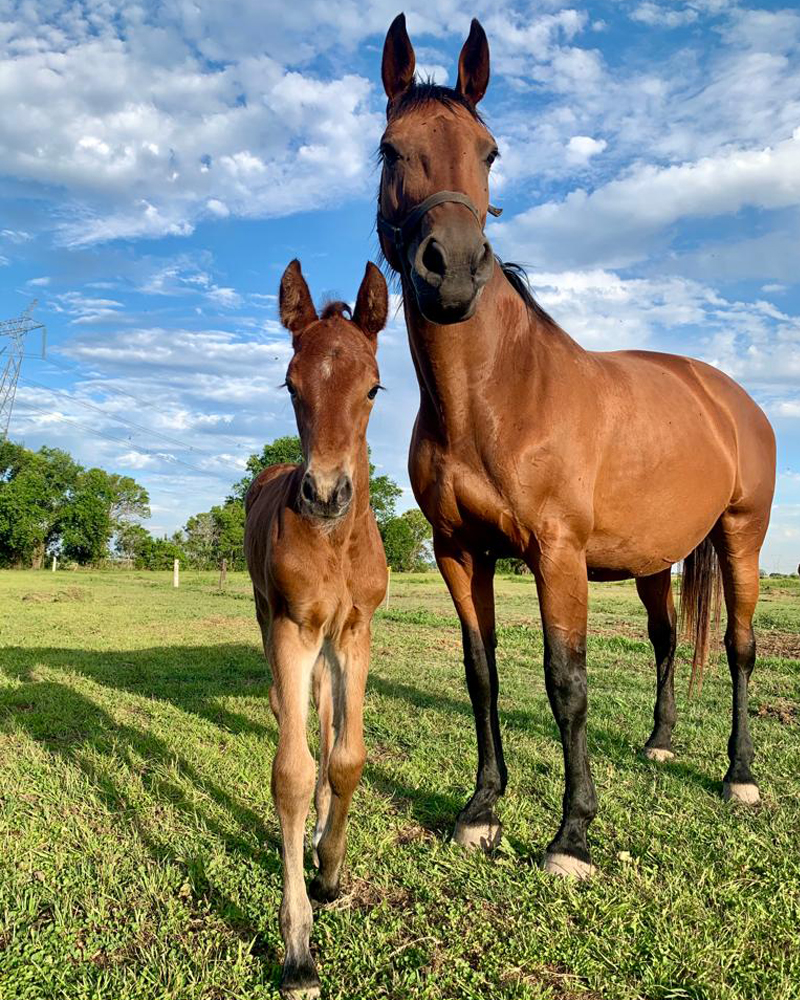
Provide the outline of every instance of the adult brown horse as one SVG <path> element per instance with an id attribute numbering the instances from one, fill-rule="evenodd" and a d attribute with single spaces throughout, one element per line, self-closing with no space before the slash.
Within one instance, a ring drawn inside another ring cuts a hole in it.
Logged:
<path id="1" fill-rule="evenodd" d="M 599 353 L 583 350 L 533 301 L 517 271 L 497 261 L 485 236 L 490 168 L 498 149 L 476 108 L 489 82 L 489 49 L 484 31 L 475 20 L 461 53 L 455 90 L 415 82 L 415 55 L 401 14 L 387 32 L 382 65 L 388 123 L 382 139 L 378 226 L 383 254 L 402 280 L 406 323 L 421 394 L 410 450 L 410 477 L 417 500 L 433 527 L 436 558 L 461 619 L 467 680 L 479 742 L 476 792 L 458 817 L 454 838 L 462 844 L 492 846 L 501 834 L 494 806 L 507 785 L 497 710 L 493 578 L 496 558 L 512 554 L 525 560 L 535 576 L 543 623 L 546 688 L 563 744 L 566 780 L 561 827 L 546 851 L 545 869 L 584 877 L 591 869 L 586 833 L 597 808 L 586 743 L 587 687 L 586 669 L 587 581 L 634 578 L 647 614 L 658 671 L 655 725 L 646 747 L 655 758 L 670 755 L 674 721 L 673 670 L 676 628 L 669 567 L 684 559 L 684 603 L 697 624 L 698 662 L 705 654 L 710 589 L 719 557 L 728 616 L 725 644 L 733 682 L 733 721 L 725 797 L 755 802 L 759 792 L 750 770 L 753 752 L 748 730 L 747 688 L 755 654 L 752 620 L 758 594 L 759 551 L 767 529 L 775 476 L 775 441 L 769 422 L 748 395 L 724 374 L 696 360 L 642 351 Z"/>
<path id="2" fill-rule="evenodd" d="M 286 268 L 280 287 L 280 319 L 293 336 L 293 353 L 285 382 L 293 402 L 305 460 L 302 465 L 274 465 L 260 473 L 247 493 L 245 547 L 265 653 L 272 669 L 271 705 L 280 727 L 272 774 L 272 791 L 282 831 L 284 883 L 279 923 L 286 948 L 281 987 L 285 994 L 316 996 L 320 988 L 309 946 L 312 918 L 303 872 L 304 829 L 315 778 L 315 766 L 307 745 L 306 722 L 311 688 L 320 719 L 320 767 L 316 790 L 317 821 L 314 844 L 319 871 L 309 890 L 320 902 L 336 898 L 344 853 L 347 812 L 365 760 L 361 715 L 368 665 L 372 614 L 386 591 L 387 573 L 382 543 L 370 505 L 366 428 L 380 380 L 376 361 L 377 335 L 386 323 L 388 298 L 385 280 L 375 265 L 368 264 L 350 321 L 344 303 L 331 303 L 318 317 L 297 260 Z"/>

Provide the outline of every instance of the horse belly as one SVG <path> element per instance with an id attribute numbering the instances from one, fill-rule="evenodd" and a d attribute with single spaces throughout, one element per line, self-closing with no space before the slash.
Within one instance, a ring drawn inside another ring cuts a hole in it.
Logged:
<path id="1" fill-rule="evenodd" d="M 587 567 L 591 570 L 603 570 L 635 576 L 652 575 L 685 558 L 708 534 L 729 503 L 735 482 L 735 467 L 723 456 L 705 452 L 704 465 L 688 462 L 683 474 L 663 475 L 649 473 L 641 477 L 628 475 L 620 478 L 618 485 L 600 483 L 596 492 L 594 526 L 587 545 Z"/>

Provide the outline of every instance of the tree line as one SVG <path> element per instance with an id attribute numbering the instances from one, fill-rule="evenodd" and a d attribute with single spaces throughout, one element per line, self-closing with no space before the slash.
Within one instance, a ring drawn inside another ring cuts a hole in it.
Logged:
<path id="1" fill-rule="evenodd" d="M 184 527 L 169 537 L 153 537 L 140 522 L 150 516 L 148 492 L 131 477 L 112 474 L 98 468 L 84 469 L 62 450 L 44 447 L 35 452 L 10 442 L 0 443 L 0 566 L 39 567 L 49 554 L 82 565 L 97 565 L 113 560 L 139 569 L 170 569 L 175 558 L 197 569 L 212 569 L 225 559 L 229 569 L 244 569 L 243 543 L 245 518 L 244 501 L 252 479 L 264 468 L 279 463 L 302 464 L 303 458 L 299 437 L 287 435 L 265 445 L 260 454 L 251 455 L 246 465 L 247 474 L 233 486 L 223 502 L 188 518 Z M 419 509 L 397 514 L 396 505 L 403 491 L 388 475 L 379 475 L 370 462 L 370 497 L 390 566 L 399 572 L 429 568 L 431 528 Z"/>

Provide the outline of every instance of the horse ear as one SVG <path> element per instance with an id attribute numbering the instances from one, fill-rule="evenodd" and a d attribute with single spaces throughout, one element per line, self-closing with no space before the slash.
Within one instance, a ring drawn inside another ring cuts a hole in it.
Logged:
<path id="1" fill-rule="evenodd" d="M 280 318 L 283 325 L 295 336 L 318 318 L 307 284 L 302 274 L 299 260 L 295 259 L 286 267 L 280 283 L 279 305 Z"/>
<path id="2" fill-rule="evenodd" d="M 382 78 L 385 91 L 390 102 L 405 92 L 413 83 L 415 67 L 415 55 L 406 28 L 405 14 L 401 13 L 393 21 L 387 33 L 384 45 L 382 64 Z"/>
<path id="3" fill-rule="evenodd" d="M 477 19 L 472 19 L 470 33 L 460 53 L 458 74 L 457 91 L 477 105 L 484 95 L 488 87 L 490 75 L 490 61 L 488 41 L 484 30 Z"/>
<path id="4" fill-rule="evenodd" d="M 362 329 L 369 339 L 374 341 L 379 331 L 383 329 L 387 321 L 388 307 L 388 292 L 385 279 L 379 268 L 369 261 L 366 266 L 364 277 L 359 289 L 353 315 L 353 322 Z"/>

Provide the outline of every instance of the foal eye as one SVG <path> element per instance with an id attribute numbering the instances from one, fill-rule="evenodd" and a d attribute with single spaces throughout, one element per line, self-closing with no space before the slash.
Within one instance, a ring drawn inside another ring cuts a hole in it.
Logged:
<path id="1" fill-rule="evenodd" d="M 374 385 L 369 391 L 367 395 L 369 400 L 374 400 L 378 392 L 381 387 L 380 385 Z"/>

